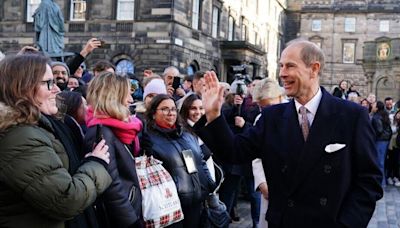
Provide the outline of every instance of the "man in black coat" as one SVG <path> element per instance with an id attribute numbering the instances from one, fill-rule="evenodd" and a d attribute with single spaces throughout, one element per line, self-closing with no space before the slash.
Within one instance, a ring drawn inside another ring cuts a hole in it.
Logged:
<path id="1" fill-rule="evenodd" d="M 324 55 L 320 48 L 312 42 L 301 40 L 291 41 L 283 52 L 280 61 L 280 76 L 287 95 L 294 98 L 288 103 L 276 105 L 263 110 L 262 115 L 256 126 L 251 128 L 243 134 L 234 136 L 220 113 L 223 91 L 219 86 L 217 76 L 212 72 L 206 72 L 206 87 L 203 93 L 203 105 L 207 116 L 199 121 L 196 128 L 205 143 L 223 159 L 233 162 L 242 163 L 258 157 L 262 160 L 269 188 L 269 206 L 266 217 L 270 227 L 366 227 L 374 211 L 376 202 L 383 196 L 381 185 L 382 174 L 377 165 L 373 131 L 366 111 L 360 106 L 334 97 L 319 85 L 319 76 L 324 66 Z"/>

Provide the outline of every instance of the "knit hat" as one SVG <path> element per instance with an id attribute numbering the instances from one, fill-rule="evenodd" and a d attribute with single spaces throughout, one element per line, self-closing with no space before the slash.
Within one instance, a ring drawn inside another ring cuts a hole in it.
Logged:
<path id="1" fill-rule="evenodd" d="M 65 63 L 56 61 L 52 61 L 50 64 L 51 68 L 53 68 L 55 66 L 63 66 L 66 70 L 68 74 L 68 76 L 70 76 L 70 72 L 69 68 Z"/>
<path id="2" fill-rule="evenodd" d="M 161 79 L 156 78 L 152 80 L 144 87 L 143 97 L 143 101 L 146 97 L 146 96 L 152 93 L 161 94 L 167 94 L 167 92 L 165 84 L 163 80 Z"/>

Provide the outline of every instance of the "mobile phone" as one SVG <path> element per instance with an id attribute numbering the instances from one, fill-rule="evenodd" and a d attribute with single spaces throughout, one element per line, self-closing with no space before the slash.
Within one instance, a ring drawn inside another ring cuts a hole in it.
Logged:
<path id="1" fill-rule="evenodd" d="M 107 43 L 105 41 L 101 39 L 97 39 L 99 42 L 100 40 L 101 45 L 99 46 L 102 47 Z"/>
<path id="2" fill-rule="evenodd" d="M 133 104 L 129 105 L 129 110 L 131 114 L 131 115 L 135 115 L 136 113 L 136 104 Z"/>
<path id="3" fill-rule="evenodd" d="M 180 82 L 181 78 L 177 76 L 176 75 L 173 79 L 172 87 L 173 87 L 175 91 L 178 87 L 179 89 L 179 87 L 181 83 Z"/>
<path id="4" fill-rule="evenodd" d="M 97 144 L 103 139 L 102 130 L 102 126 L 103 125 L 99 124 L 97 125 L 96 126 L 96 137 L 95 142 L 93 148 L 96 147 Z"/>

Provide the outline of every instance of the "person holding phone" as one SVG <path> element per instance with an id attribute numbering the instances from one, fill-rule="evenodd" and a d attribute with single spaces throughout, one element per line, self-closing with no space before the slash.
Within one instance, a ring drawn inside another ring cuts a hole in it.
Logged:
<path id="1" fill-rule="evenodd" d="M 86 122 L 88 129 L 85 138 L 85 146 L 87 151 L 102 138 L 106 140 L 107 145 L 109 146 L 110 160 L 109 170 L 112 178 L 111 185 L 98 200 L 97 205 L 97 216 L 102 227 L 142 227 L 142 219 L 141 206 L 142 202 L 140 189 L 135 167 L 134 156 L 138 156 L 140 148 L 138 135 L 142 128 L 142 122 L 136 117 L 130 114 L 129 106 L 133 103 L 133 99 L 131 95 L 131 85 L 128 78 L 116 75 L 110 72 L 104 72 L 93 78 L 89 85 L 87 95 L 88 109 L 86 118 Z"/>
<path id="2" fill-rule="evenodd" d="M 181 85 L 181 79 L 179 71 L 176 67 L 172 66 L 170 66 L 166 68 L 165 69 L 162 76 L 167 87 L 167 91 L 169 95 L 173 97 L 175 101 L 176 101 L 185 96 L 186 94 L 184 90 Z"/>

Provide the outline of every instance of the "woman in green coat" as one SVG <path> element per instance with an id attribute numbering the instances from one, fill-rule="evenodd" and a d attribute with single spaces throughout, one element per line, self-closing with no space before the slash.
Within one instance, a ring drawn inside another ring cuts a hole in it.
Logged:
<path id="1" fill-rule="evenodd" d="M 99 142 L 92 152 L 88 154 L 73 174 L 69 174 L 69 158 L 62 143 L 54 135 L 50 116 L 57 114 L 56 97 L 59 89 L 55 83 L 47 58 L 37 55 L 21 55 L 6 58 L 0 62 L 0 214 L 0 227 L 65 227 L 65 221 L 73 218 L 93 203 L 97 196 L 105 190 L 111 182 L 111 178 L 107 171 L 109 160 L 108 148 L 103 141 Z"/>

